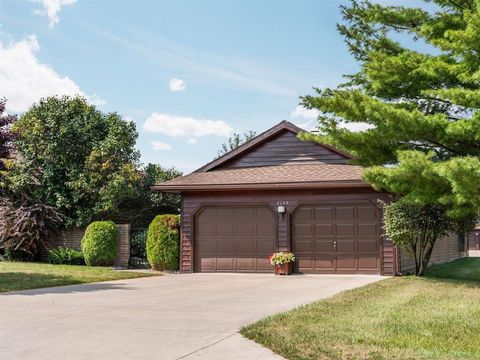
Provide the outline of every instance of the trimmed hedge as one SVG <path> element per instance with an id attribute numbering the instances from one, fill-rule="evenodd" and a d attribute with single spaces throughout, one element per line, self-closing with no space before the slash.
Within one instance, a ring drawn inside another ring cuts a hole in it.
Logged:
<path id="1" fill-rule="evenodd" d="M 84 257 L 81 251 L 70 248 L 63 247 L 60 247 L 49 250 L 48 253 L 49 262 L 53 264 L 79 265 L 85 265 Z"/>
<path id="2" fill-rule="evenodd" d="M 117 244 L 118 230 L 116 225 L 111 221 L 97 221 L 90 224 L 87 228 L 81 243 L 81 248 L 85 259 L 85 263 L 90 266 L 109 266 L 113 265 L 117 255 Z"/>
<path id="3" fill-rule="evenodd" d="M 149 226 L 147 236 L 146 248 L 147 254 L 147 259 L 153 270 L 178 270 L 179 260 L 179 234 L 178 227 L 180 220 L 180 215 L 157 215 Z"/>

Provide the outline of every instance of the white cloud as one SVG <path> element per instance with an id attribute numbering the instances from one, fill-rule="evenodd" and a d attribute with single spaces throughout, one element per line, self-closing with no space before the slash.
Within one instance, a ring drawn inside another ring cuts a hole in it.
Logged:
<path id="1" fill-rule="evenodd" d="M 172 148 L 169 144 L 162 142 L 156 141 L 152 141 L 151 144 L 153 149 L 156 150 L 171 150 Z"/>
<path id="2" fill-rule="evenodd" d="M 153 113 L 147 119 L 144 124 L 144 130 L 148 132 L 161 133 L 173 137 L 193 136 L 195 137 L 211 135 L 224 136 L 228 136 L 233 130 L 228 124 L 220 120 L 197 119 L 190 117 L 180 117 L 172 116 L 167 114 Z"/>
<path id="3" fill-rule="evenodd" d="M 291 113 L 291 117 L 294 118 L 302 117 L 306 119 L 316 119 L 319 115 L 320 114 L 319 110 L 315 109 L 308 109 L 300 105 L 299 104 Z"/>
<path id="4" fill-rule="evenodd" d="M 182 91 L 186 89 L 186 85 L 184 81 L 184 80 L 179 79 L 175 78 L 171 78 L 169 82 L 169 87 L 170 91 L 174 92 L 178 92 Z"/>
<path id="5" fill-rule="evenodd" d="M 188 139 L 187 143 L 190 144 L 197 144 L 198 140 L 197 142 L 197 139 L 193 138 L 189 138 L 191 139 Z"/>
<path id="6" fill-rule="evenodd" d="M 7 98 L 7 107 L 10 112 L 22 112 L 43 97 L 58 95 L 68 95 L 72 96 L 77 94 L 85 96 L 77 84 L 68 77 L 63 77 L 48 65 L 40 63 L 37 56 L 40 47 L 35 35 L 31 35 L 24 39 L 6 46 L 0 43 L 0 96 Z M 97 105 L 104 102 L 96 96 L 88 98 L 90 102 Z"/>
<path id="7" fill-rule="evenodd" d="M 58 15 L 62 7 L 66 5 L 73 5 L 78 0 L 31 0 L 42 5 L 42 9 L 34 9 L 34 13 L 47 16 L 49 20 L 49 26 L 52 27 L 59 22 L 59 17 Z"/>

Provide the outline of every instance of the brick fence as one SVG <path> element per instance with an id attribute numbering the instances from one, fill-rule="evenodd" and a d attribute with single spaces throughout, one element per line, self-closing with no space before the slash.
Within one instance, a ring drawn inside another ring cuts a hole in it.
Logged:
<path id="1" fill-rule="evenodd" d="M 50 232 L 48 236 L 48 242 L 49 248 L 64 247 L 80 250 L 81 244 L 81 240 L 86 230 L 87 229 L 69 229 L 67 230 L 61 230 L 56 233 Z M 130 258 L 130 224 L 117 224 L 118 231 L 117 246 L 117 257 L 115 261 L 115 266 L 124 267 L 128 267 Z M 43 260 L 47 259 L 48 255 L 46 251 L 41 251 L 40 255 Z"/>

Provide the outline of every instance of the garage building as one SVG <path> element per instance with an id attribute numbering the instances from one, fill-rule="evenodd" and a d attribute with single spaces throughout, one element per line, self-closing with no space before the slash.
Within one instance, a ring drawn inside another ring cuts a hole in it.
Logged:
<path id="1" fill-rule="evenodd" d="M 388 200 L 388 194 L 376 191 L 367 183 L 362 180 L 362 167 L 347 164 L 351 156 L 328 145 L 302 141 L 296 135 L 303 130 L 288 122 L 284 121 L 233 150 L 190 174 L 155 186 L 154 190 L 165 192 L 178 192 L 182 194 L 180 268 L 181 272 L 273 272 L 267 258 L 274 251 L 294 251 L 296 258 L 294 271 L 302 273 L 345 274 L 374 274 L 393 275 L 399 271 L 400 255 L 393 244 L 382 236 L 381 211 L 378 200 Z M 456 257 L 463 256 L 457 251 Z"/>

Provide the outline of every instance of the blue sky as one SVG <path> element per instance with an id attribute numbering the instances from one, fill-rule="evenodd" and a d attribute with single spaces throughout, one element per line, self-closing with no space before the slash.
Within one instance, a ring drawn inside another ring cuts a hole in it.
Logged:
<path id="1" fill-rule="evenodd" d="M 41 96 L 80 93 L 85 95 L 103 111 L 116 111 L 137 124 L 139 134 L 138 145 L 144 163 L 152 162 L 167 166 L 173 165 L 186 172 L 191 171 L 214 158 L 221 144 L 232 131 L 263 131 L 284 119 L 303 125 L 312 124 L 315 113 L 297 109 L 299 96 L 312 92 L 312 87 L 336 86 L 342 79 L 342 74 L 353 72 L 356 67 L 335 27 L 340 20 L 339 7 L 341 1 L 328 0 L 296 1 L 200 0 L 194 1 L 80 0 L 0 0 L 0 95 L 8 98 L 7 111 L 20 113 Z"/>

